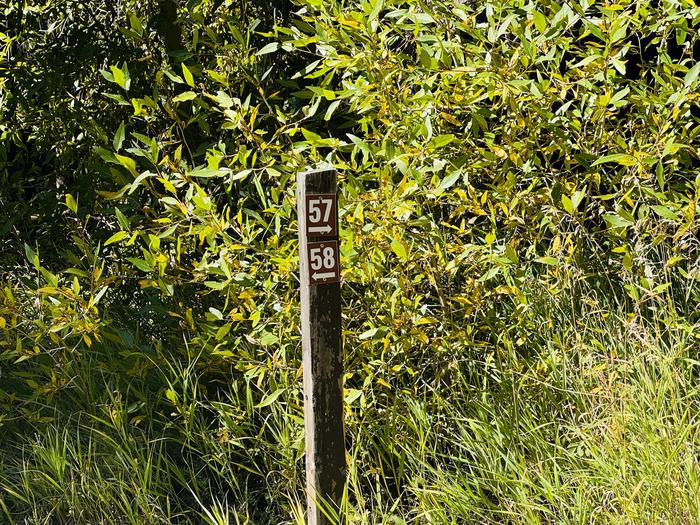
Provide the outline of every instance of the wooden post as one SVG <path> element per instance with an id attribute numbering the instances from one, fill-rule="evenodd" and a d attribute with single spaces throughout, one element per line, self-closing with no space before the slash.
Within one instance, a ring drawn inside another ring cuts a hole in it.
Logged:
<path id="1" fill-rule="evenodd" d="M 332 169 L 318 169 L 299 173 L 297 181 L 297 200 L 300 260 L 301 323 L 303 363 L 308 525 L 334 525 L 340 521 L 339 508 L 345 486 L 345 457 L 343 411 L 341 318 L 337 191 L 336 172 Z"/>

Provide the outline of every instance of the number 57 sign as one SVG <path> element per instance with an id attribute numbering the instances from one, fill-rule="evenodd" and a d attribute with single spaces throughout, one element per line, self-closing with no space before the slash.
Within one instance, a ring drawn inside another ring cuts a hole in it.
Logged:
<path id="1" fill-rule="evenodd" d="M 309 237 L 333 237 L 337 235 L 337 198 L 336 194 L 306 194 L 306 235 Z"/>

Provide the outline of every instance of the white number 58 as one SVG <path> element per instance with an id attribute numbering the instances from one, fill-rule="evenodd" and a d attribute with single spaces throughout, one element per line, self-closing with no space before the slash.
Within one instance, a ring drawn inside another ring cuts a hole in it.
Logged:
<path id="1" fill-rule="evenodd" d="M 324 268 L 329 269 L 334 269 L 336 265 L 334 248 L 327 246 L 325 248 L 317 247 L 310 249 L 309 253 L 310 255 L 310 266 L 313 271 L 320 270 Z"/>

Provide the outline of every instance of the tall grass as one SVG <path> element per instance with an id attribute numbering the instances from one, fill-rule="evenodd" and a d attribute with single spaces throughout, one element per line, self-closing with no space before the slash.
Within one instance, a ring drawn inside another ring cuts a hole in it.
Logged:
<path id="1" fill-rule="evenodd" d="M 698 341 L 696 327 L 685 325 L 661 307 L 645 318 L 628 312 L 590 293 L 581 313 L 553 296 L 544 300 L 526 337 L 497 334 L 489 345 L 455 354 L 451 372 L 437 382 L 420 384 L 414 391 L 368 390 L 366 408 L 351 404 L 347 406 L 348 493 L 343 510 L 348 524 L 659 524 L 700 524 L 699 432 Z M 270 404 L 252 402 L 255 383 L 233 379 L 214 395 L 208 394 L 192 357 L 159 365 L 155 377 L 125 382 L 96 371 L 89 362 L 75 362 L 73 385 L 54 397 L 52 406 L 34 407 L 41 418 L 0 434 L 0 522 L 11 524 L 231 524 L 304 523 L 302 411 L 298 375 L 294 375 L 283 394 Z"/>
<path id="2" fill-rule="evenodd" d="M 700 421 L 696 413 L 700 397 L 698 383 L 698 333 L 661 308 L 650 319 L 601 308 L 592 292 L 589 297 L 596 307 L 577 314 L 553 301 L 540 314 L 550 328 L 531 335 L 521 350 L 505 335 L 479 359 L 461 367 L 457 382 L 449 388 L 435 388 L 419 399 L 400 399 L 383 420 L 368 422 L 353 430 L 355 457 L 351 478 L 353 494 L 369 493 L 353 509 L 352 521 L 359 523 L 413 523 L 614 524 L 700 523 L 698 454 Z M 380 467 L 381 477 L 367 473 Z M 377 480 L 392 480 L 389 487 Z"/>

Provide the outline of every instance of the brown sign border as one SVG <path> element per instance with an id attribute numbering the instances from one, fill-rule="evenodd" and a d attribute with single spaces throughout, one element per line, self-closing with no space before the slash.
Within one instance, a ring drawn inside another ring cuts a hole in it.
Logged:
<path id="1" fill-rule="evenodd" d="M 306 214 L 305 220 L 306 228 L 306 234 L 307 238 L 332 237 L 337 237 L 338 233 L 338 218 L 337 193 L 329 193 L 327 194 L 308 194 L 305 196 Z M 319 198 L 329 198 L 332 200 L 332 204 L 330 214 L 330 218 L 328 222 L 311 223 L 309 219 L 309 202 Z M 322 228 L 326 226 L 330 226 L 330 232 L 324 232 L 310 231 L 310 228 Z"/>
<path id="2" fill-rule="evenodd" d="M 340 250 L 338 240 L 324 240 L 326 241 L 308 242 L 306 246 L 306 254 L 308 271 L 309 285 L 315 285 L 336 283 L 340 282 Z M 328 245 L 334 246 L 335 260 L 334 276 L 332 277 L 320 279 L 315 279 L 313 275 L 317 272 L 322 273 L 329 273 L 331 270 L 324 268 L 321 270 L 313 270 L 311 263 L 311 249 L 318 247 L 322 248 Z"/>

